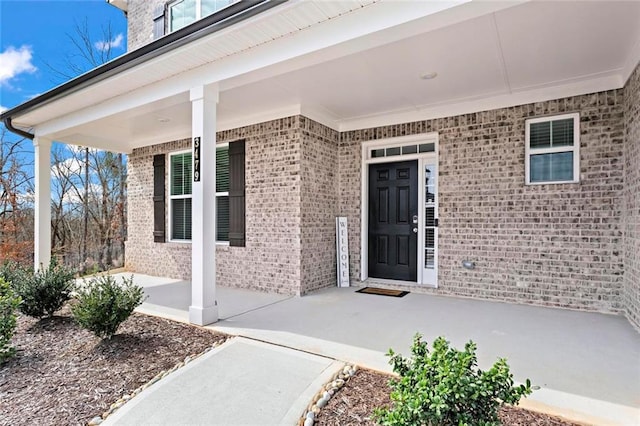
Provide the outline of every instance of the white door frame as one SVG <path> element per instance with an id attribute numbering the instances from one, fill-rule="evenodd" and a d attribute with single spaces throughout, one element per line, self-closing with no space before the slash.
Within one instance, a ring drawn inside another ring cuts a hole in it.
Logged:
<path id="1" fill-rule="evenodd" d="M 436 227 L 435 238 L 436 255 L 435 260 L 435 269 L 426 274 L 424 267 L 425 241 L 425 216 L 424 212 L 425 196 L 425 178 L 424 165 L 431 161 L 438 165 L 438 142 L 439 138 L 437 132 L 361 142 L 361 253 L 360 257 L 361 281 L 365 281 L 368 277 L 368 245 L 369 165 L 374 164 L 418 160 L 418 206 L 419 204 L 418 215 L 419 220 L 418 229 L 417 283 L 400 281 L 404 284 L 414 284 L 437 288 L 438 252 L 438 231 Z M 413 144 L 421 144 L 424 143 L 433 143 L 435 148 L 433 152 L 397 155 L 387 157 L 371 158 L 371 150 L 376 149 L 405 146 Z M 436 186 L 435 209 L 435 217 L 438 218 L 438 190 Z M 438 182 L 438 172 L 436 172 L 436 185 Z"/>

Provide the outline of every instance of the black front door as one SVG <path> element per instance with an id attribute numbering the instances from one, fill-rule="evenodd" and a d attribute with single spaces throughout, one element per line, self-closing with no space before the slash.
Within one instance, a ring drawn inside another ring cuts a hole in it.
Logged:
<path id="1" fill-rule="evenodd" d="M 370 277 L 412 281 L 417 281 L 417 234 L 413 229 L 417 230 L 418 198 L 418 161 L 406 161 L 395 163 L 373 164 L 369 166 L 369 219 L 368 242 L 368 273 Z"/>

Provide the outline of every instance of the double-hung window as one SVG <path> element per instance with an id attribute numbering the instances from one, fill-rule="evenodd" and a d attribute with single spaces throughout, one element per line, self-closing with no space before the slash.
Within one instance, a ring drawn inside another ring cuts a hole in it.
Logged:
<path id="1" fill-rule="evenodd" d="M 240 0 L 176 0 L 168 4 L 168 15 L 169 31 L 172 32 L 184 27 L 202 18 L 212 14 Z"/>
<path id="2" fill-rule="evenodd" d="M 192 205 L 192 172 L 192 161 L 190 152 L 183 152 L 170 155 L 170 192 L 169 196 L 170 200 L 170 225 L 171 239 L 177 241 L 187 241 L 191 240 L 192 234 L 192 225 L 191 221 Z"/>
<path id="3" fill-rule="evenodd" d="M 579 113 L 573 113 L 547 117 L 537 118 L 526 120 L 525 141 L 525 166 L 526 184 L 538 184 L 571 183 L 579 181 L 579 160 L 580 156 L 579 149 L 580 144 L 579 137 Z"/>
<path id="4" fill-rule="evenodd" d="M 169 196 L 170 202 L 170 240 L 175 241 L 190 241 L 192 237 L 191 205 L 192 197 L 192 152 L 178 152 L 170 155 L 170 192 Z M 230 182 L 228 145 L 224 145 L 216 147 L 216 193 L 217 229 L 216 242 L 229 242 L 229 222 L 230 218 L 229 205 L 229 188 Z"/>

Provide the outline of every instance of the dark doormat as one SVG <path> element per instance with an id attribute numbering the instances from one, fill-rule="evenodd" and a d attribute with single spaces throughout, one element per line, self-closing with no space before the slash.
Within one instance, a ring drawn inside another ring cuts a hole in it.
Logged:
<path id="1" fill-rule="evenodd" d="M 370 287 L 366 287 L 355 291 L 358 293 L 378 295 L 394 297 L 403 297 L 410 293 L 407 291 L 396 290 Z"/>

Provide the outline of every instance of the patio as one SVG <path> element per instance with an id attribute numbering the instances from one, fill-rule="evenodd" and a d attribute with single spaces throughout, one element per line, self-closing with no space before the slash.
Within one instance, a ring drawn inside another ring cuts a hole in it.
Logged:
<path id="1" fill-rule="evenodd" d="M 421 332 L 429 343 L 442 334 L 458 348 L 470 339 L 478 343 L 479 366 L 487 368 L 498 356 L 506 357 L 517 382 L 530 377 L 533 385 L 541 387 L 522 405 L 598 424 L 639 424 L 640 417 L 640 334 L 621 316 L 418 294 L 397 298 L 358 294 L 354 288 L 328 288 L 304 297 L 293 297 L 218 287 L 218 301 L 221 320 L 211 327 L 219 331 L 265 341 L 357 364 L 379 370 L 390 371 L 385 354 L 389 347 L 406 355 L 414 333 Z M 139 311 L 187 322 L 190 291 L 190 282 L 134 274 L 134 281 L 145 288 L 148 298 Z"/>

